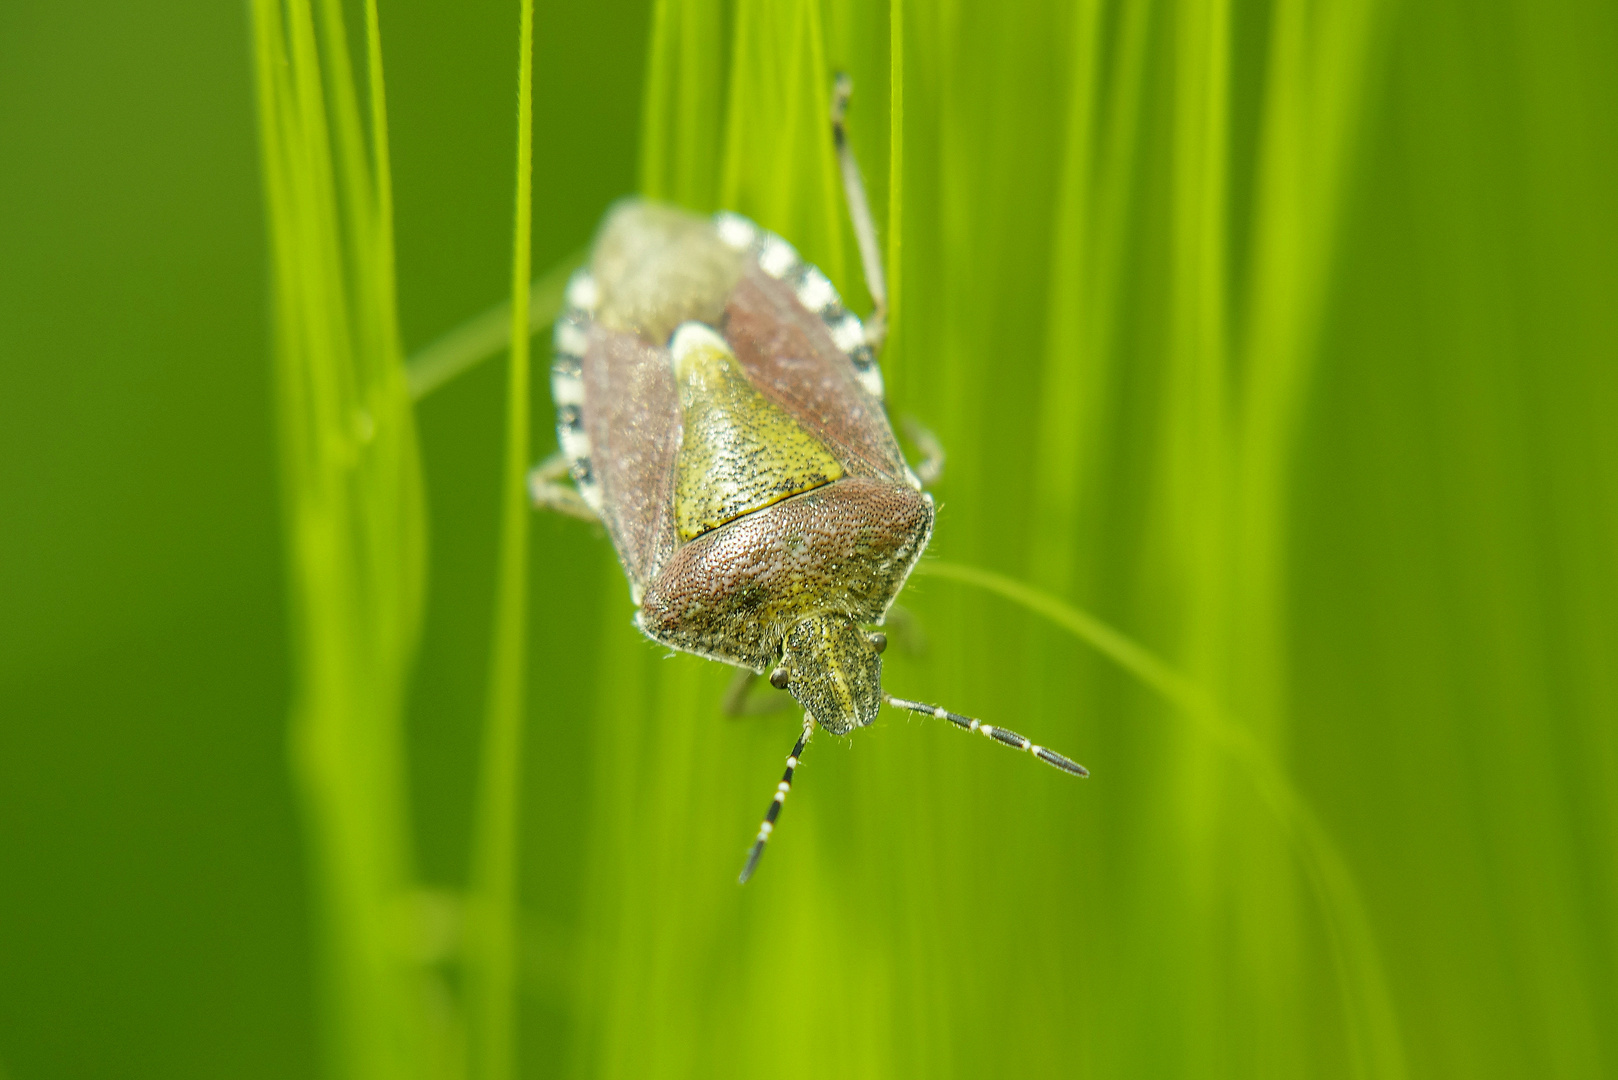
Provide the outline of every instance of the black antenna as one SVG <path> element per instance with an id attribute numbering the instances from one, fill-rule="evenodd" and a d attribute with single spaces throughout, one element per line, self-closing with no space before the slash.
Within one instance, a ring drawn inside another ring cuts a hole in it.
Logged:
<path id="1" fill-rule="evenodd" d="M 738 880 L 742 884 L 746 884 L 756 869 L 785 799 L 790 790 L 795 769 L 813 730 L 813 722 L 806 716 L 804 729 L 787 759 L 785 772 L 765 816 Z"/>
<path id="2" fill-rule="evenodd" d="M 947 721 L 964 730 L 978 732 L 1004 745 L 1029 752 L 1042 761 L 1067 773 L 1086 778 L 1090 774 L 1083 766 L 1060 754 L 1034 743 L 1022 736 L 1007 729 L 982 723 L 978 720 L 928 704 L 897 698 L 884 693 L 884 700 L 892 706 Z"/>

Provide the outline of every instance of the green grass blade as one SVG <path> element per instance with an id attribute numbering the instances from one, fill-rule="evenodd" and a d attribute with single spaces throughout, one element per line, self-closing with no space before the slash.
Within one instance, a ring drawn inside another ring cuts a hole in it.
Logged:
<path id="1" fill-rule="evenodd" d="M 511 302 L 504 301 L 446 332 L 411 355 L 405 365 L 412 399 L 420 400 L 510 345 L 513 321 Z M 561 307 L 567 283 L 572 274 L 587 259 L 587 251 L 581 250 L 562 260 L 532 282 L 528 295 L 530 337 L 548 331 Z"/>
<path id="2" fill-rule="evenodd" d="M 1230 447 L 1238 483 L 1232 493 L 1230 587 L 1245 598 L 1226 633 L 1253 642 L 1244 664 L 1235 669 L 1234 702 L 1253 717 L 1261 737 L 1273 737 L 1287 724 L 1288 638 L 1284 600 L 1290 547 L 1288 487 L 1297 457 L 1297 441 L 1313 373 L 1329 278 L 1337 262 L 1347 176 L 1359 147 L 1370 77 L 1377 67 L 1386 16 L 1378 0 L 1332 6 L 1324 19 L 1307 3 L 1279 5 L 1271 40 L 1272 91 L 1267 97 L 1258 166 L 1259 208 L 1254 225 L 1254 273 L 1246 319 L 1243 394 L 1236 404 L 1242 423 Z M 1404 1049 L 1374 938 L 1366 927 L 1341 925 L 1333 929 L 1340 976 L 1353 990 L 1345 996 L 1346 1027 L 1356 1075 L 1397 1078 L 1405 1074 Z M 1325 870 L 1326 878 L 1349 876 L 1345 865 Z"/>
<path id="3" fill-rule="evenodd" d="M 718 119 L 725 82 L 725 60 L 722 29 L 724 5 L 717 0 L 655 0 L 652 38 L 649 45 L 641 140 L 640 186 L 643 196 L 705 211 L 717 208 L 721 145 Z"/>
<path id="4" fill-rule="evenodd" d="M 479 1080 L 510 1080 L 516 1070 L 517 862 L 523 727 L 526 700 L 529 503 L 525 476 L 532 463 L 529 410 L 534 6 L 532 0 L 522 0 L 520 7 L 515 203 L 506 434 L 500 545 L 486 720 L 473 851 L 470 936 L 466 958 L 473 1073 Z"/>
<path id="5" fill-rule="evenodd" d="M 358 1080 L 427 1076 L 445 1034 L 423 1010 L 428 977 L 411 951 L 408 929 L 415 897 L 401 730 L 405 684 L 420 629 L 426 541 L 415 431 L 397 345 L 381 52 L 374 10 L 366 21 L 372 132 L 367 152 L 339 14 L 327 4 L 318 20 L 306 0 L 255 0 L 253 25 L 275 312 L 275 365 L 296 677 L 291 746 L 311 840 L 321 921 L 334 1074 Z"/>
<path id="6" fill-rule="evenodd" d="M 917 566 L 915 573 L 923 577 L 935 577 L 969 584 L 998 594 L 1046 618 L 1094 648 L 1186 713 L 1204 716 L 1212 706 L 1207 693 L 1154 654 L 1101 620 L 1046 593 L 991 571 L 939 560 L 927 560 Z"/>
<path id="7" fill-rule="evenodd" d="M 834 281 L 845 282 L 844 213 L 834 152 L 829 136 L 830 73 L 818 0 L 777 3 L 766 0 L 740 0 L 737 10 L 730 99 L 725 120 L 725 167 L 719 196 L 722 204 L 787 237 L 809 259 L 821 267 Z"/>
<path id="8" fill-rule="evenodd" d="M 890 0 L 889 11 L 890 56 L 889 87 L 889 201 L 885 257 L 886 263 L 888 302 L 888 330 L 890 343 L 895 339 L 899 321 L 903 258 L 902 245 L 904 217 L 904 95 L 905 77 L 904 54 L 904 0 Z"/>
<path id="9" fill-rule="evenodd" d="M 917 574 L 965 583 L 992 592 L 1046 619 L 1102 653 L 1170 703 L 1184 722 L 1251 782 L 1289 838 L 1315 892 L 1328 929 L 1337 978 L 1353 1024 L 1362 1075 L 1399 1076 L 1402 1069 L 1395 1029 L 1377 1030 L 1376 1023 L 1393 1024 L 1393 1013 L 1373 931 L 1359 888 L 1344 857 L 1311 806 L 1263 744 L 1203 689 L 1144 647 L 1097 618 L 1046 593 L 991 571 L 934 560 L 919 565 Z M 1382 1046 L 1373 1041 L 1380 1037 L 1393 1039 Z"/>

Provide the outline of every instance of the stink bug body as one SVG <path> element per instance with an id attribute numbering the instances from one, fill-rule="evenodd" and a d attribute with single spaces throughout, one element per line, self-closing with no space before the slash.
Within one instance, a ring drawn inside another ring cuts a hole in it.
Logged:
<path id="1" fill-rule="evenodd" d="M 885 635 L 862 628 L 881 624 L 931 536 L 935 510 L 919 475 L 906 464 L 883 408 L 883 385 L 876 357 L 884 323 L 881 267 L 858 173 L 841 132 L 847 82 L 841 79 L 832 118 L 846 189 L 877 311 L 868 324 L 845 309 L 833 284 L 783 240 L 737 215 L 723 212 L 710 219 L 635 199 L 613 207 L 600 230 L 590 263 L 572 278 L 556 328 L 552 384 L 561 453 L 533 476 L 535 502 L 604 523 L 628 578 L 639 629 L 658 643 L 764 674 L 805 708 L 804 726 L 740 878 L 745 882 L 757 865 L 814 724 L 840 736 L 873 723 L 882 702 L 951 721 L 1082 777 L 1082 767 L 1009 731 L 884 692 L 880 677 Z"/>

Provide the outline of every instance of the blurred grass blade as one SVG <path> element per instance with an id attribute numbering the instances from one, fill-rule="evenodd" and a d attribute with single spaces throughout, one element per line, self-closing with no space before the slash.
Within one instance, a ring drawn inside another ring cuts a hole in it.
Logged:
<path id="1" fill-rule="evenodd" d="M 483 361 L 507 348 L 512 341 L 513 311 L 510 301 L 504 301 L 448 331 L 410 356 L 405 365 L 411 397 L 418 401 Z M 530 337 L 549 329 L 560 309 L 566 286 L 571 274 L 587 259 L 588 251 L 581 249 L 558 263 L 532 282 L 528 295 Z"/>
<path id="2" fill-rule="evenodd" d="M 748 216 L 785 237 L 835 281 L 847 281 L 844 247 L 844 208 L 829 123 L 832 78 L 825 45 L 819 0 L 738 0 L 731 87 L 725 126 L 724 167 L 720 192 L 720 205 Z"/>
<path id="3" fill-rule="evenodd" d="M 471 925 L 466 958 L 474 1076 L 481 1080 L 510 1080 L 516 1069 L 517 851 L 524 713 L 526 704 L 529 504 L 525 477 L 532 463 L 529 412 L 532 197 L 533 58 L 534 0 L 520 0 L 515 198 L 505 459 L 501 498 L 502 519 L 486 718 L 473 848 Z"/>
<path id="4" fill-rule="evenodd" d="M 918 564 L 914 573 L 923 577 L 936 577 L 972 585 L 995 593 L 1048 619 L 1106 656 L 1183 711 L 1201 716 L 1212 706 L 1205 692 L 1154 654 L 1104 622 L 1044 592 L 988 570 L 930 558 Z"/>
<path id="5" fill-rule="evenodd" d="M 1279 741 L 1288 723 L 1290 654 L 1285 592 L 1289 557 L 1289 488 L 1296 465 L 1299 433 L 1320 347 L 1319 336 L 1329 278 L 1338 265 L 1340 228 L 1350 171 L 1360 144 L 1372 74 L 1380 67 L 1381 39 L 1388 19 L 1381 0 L 1354 0 L 1321 8 L 1301 0 L 1276 5 L 1270 40 L 1270 80 L 1258 148 L 1252 279 L 1248 291 L 1239 394 L 1231 395 L 1238 424 L 1227 449 L 1234 481 L 1229 485 L 1228 552 L 1221 575 L 1240 603 L 1231 604 L 1228 625 L 1211 632 L 1249 642 L 1246 655 L 1232 665 L 1231 703 L 1252 720 L 1258 738 Z M 1341 977 L 1351 987 L 1344 1000 L 1346 1033 L 1356 1075 L 1397 1080 L 1406 1074 L 1402 1039 L 1369 924 L 1341 921 L 1330 927 Z M 1213 234 L 1227 213 L 1219 187 L 1220 203 L 1204 205 L 1205 230 Z M 1348 866 L 1340 862 L 1321 871 L 1326 880 L 1350 888 Z M 1228 47 L 1220 40 L 1216 59 L 1222 64 Z M 1224 368 L 1222 355 L 1209 361 Z"/>
<path id="6" fill-rule="evenodd" d="M 1292 841 L 1321 907 L 1344 1004 L 1354 1025 L 1359 1072 L 1372 1076 L 1401 1076 L 1402 1070 L 1397 1039 L 1380 1044 L 1375 1040 L 1391 1036 L 1375 1025 L 1392 1023 L 1393 1009 L 1368 913 L 1347 862 L 1315 812 L 1268 750 L 1210 695 L 1155 654 L 1093 616 L 1040 590 L 991 571 L 931 559 L 917 566 L 917 574 L 960 582 L 990 591 L 1046 619 L 1098 650 L 1175 706 L 1177 715 L 1248 777 Z"/>
<path id="7" fill-rule="evenodd" d="M 641 138 L 640 189 L 644 196 L 707 212 L 717 208 L 720 148 L 718 123 L 725 72 L 723 25 L 724 5 L 718 0 L 656 0 L 648 56 Z"/>
<path id="8" fill-rule="evenodd" d="M 356 1080 L 392 1080 L 429 1075 L 430 1063 L 442 1062 L 446 1033 L 425 1010 L 425 976 L 409 948 L 413 875 L 401 729 L 406 680 L 420 630 L 426 543 L 419 461 L 395 318 L 391 210 L 379 29 L 374 3 L 366 6 L 369 149 L 350 67 L 340 4 L 326 0 L 314 11 L 308 0 L 254 0 L 253 24 L 263 166 L 272 259 L 278 423 L 296 671 L 292 724 L 293 755 L 313 848 L 329 991 L 334 1073 Z"/>
<path id="9" fill-rule="evenodd" d="M 890 344 L 895 338 L 901 309 L 903 213 L 904 143 L 904 0 L 890 0 L 889 13 L 889 203 L 885 254 L 888 298 L 887 324 Z"/>

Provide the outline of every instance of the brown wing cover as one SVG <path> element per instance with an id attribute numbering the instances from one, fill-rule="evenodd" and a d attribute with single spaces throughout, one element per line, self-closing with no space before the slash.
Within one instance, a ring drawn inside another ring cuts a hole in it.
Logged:
<path id="1" fill-rule="evenodd" d="M 880 622 L 928 542 L 934 520 L 930 499 L 906 485 L 859 477 L 849 477 L 779 502 L 701 536 L 677 550 L 646 590 L 636 621 L 648 636 L 680 649 L 761 670 L 779 656 L 783 634 L 804 618 L 821 613 L 842 614 L 858 622 Z"/>
<path id="2" fill-rule="evenodd" d="M 602 515 L 637 597 L 656 579 L 680 546 L 674 523 L 674 465 L 681 442 L 681 411 L 666 344 L 667 332 L 684 319 L 715 319 L 723 303 L 722 330 L 747 377 L 766 397 L 827 446 L 849 475 L 905 486 L 911 482 L 881 404 L 868 395 L 820 316 L 804 307 L 791 286 L 764 273 L 757 264 L 724 246 L 710 222 L 676 210 L 632 200 L 615 207 L 604 224 L 592 265 L 602 298 L 598 321 L 589 325 L 581 375 L 584 385 L 583 421 L 591 443 L 591 464 L 602 490 Z"/>
<path id="3" fill-rule="evenodd" d="M 851 361 L 836 345 L 821 317 L 802 306 L 791 286 L 769 276 L 755 265 L 749 267 L 731 294 L 726 307 L 725 336 L 751 381 L 771 400 L 826 445 L 850 474 L 908 484 L 904 463 L 881 404 L 870 397 L 858 381 Z"/>
<path id="4" fill-rule="evenodd" d="M 672 512 L 673 463 L 680 444 L 681 423 L 677 392 L 666 349 L 653 347 L 633 334 L 610 330 L 598 324 L 591 326 L 581 372 L 585 388 L 584 422 L 592 445 L 592 463 L 603 492 L 603 518 L 636 593 L 652 579 L 677 545 Z"/>

